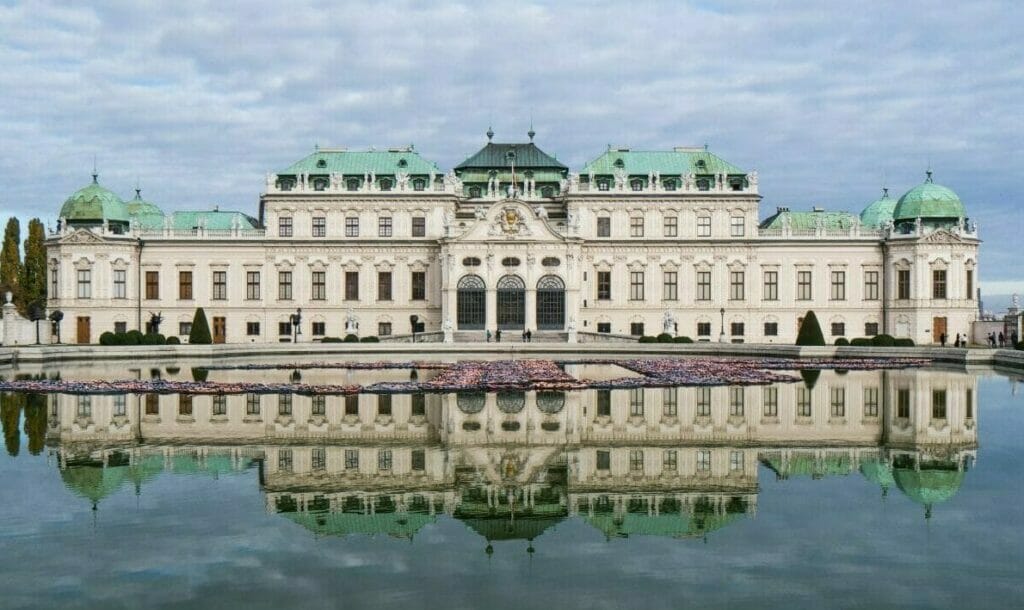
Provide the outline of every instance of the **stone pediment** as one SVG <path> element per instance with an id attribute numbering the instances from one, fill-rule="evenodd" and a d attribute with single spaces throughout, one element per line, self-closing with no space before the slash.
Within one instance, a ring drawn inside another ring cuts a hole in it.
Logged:
<path id="1" fill-rule="evenodd" d="M 939 229 L 921 238 L 918 242 L 930 244 L 960 244 L 965 243 L 965 240 L 960 236 L 950 231 L 943 229 Z"/>
<path id="2" fill-rule="evenodd" d="M 538 209 L 518 199 L 509 199 L 492 202 L 488 209 L 480 208 L 473 225 L 465 232 L 452 241 L 461 242 L 527 241 L 534 242 L 565 242 L 566 238 L 554 230 L 543 212 L 538 214 Z"/>
<path id="3" fill-rule="evenodd" d="M 101 244 L 106 243 L 106 240 L 87 229 L 78 229 L 73 232 L 63 237 L 59 241 L 60 244 Z"/>

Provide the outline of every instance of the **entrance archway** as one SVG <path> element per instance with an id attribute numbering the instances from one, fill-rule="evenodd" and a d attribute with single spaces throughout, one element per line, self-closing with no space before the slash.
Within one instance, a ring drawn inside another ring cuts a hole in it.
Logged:
<path id="1" fill-rule="evenodd" d="M 514 275 L 506 275 L 499 279 L 497 286 L 497 327 L 502 330 L 523 330 L 525 323 L 525 284 L 522 279 Z"/>
<path id="2" fill-rule="evenodd" d="M 563 330 L 565 323 L 565 284 L 558 276 L 548 275 L 541 277 L 537 284 L 536 299 L 536 311 L 537 329 L 542 330 Z"/>
<path id="3" fill-rule="evenodd" d="M 486 291 L 483 279 L 475 275 L 466 275 L 460 279 L 457 285 L 457 324 L 459 330 L 481 330 L 485 328 L 486 308 Z"/>

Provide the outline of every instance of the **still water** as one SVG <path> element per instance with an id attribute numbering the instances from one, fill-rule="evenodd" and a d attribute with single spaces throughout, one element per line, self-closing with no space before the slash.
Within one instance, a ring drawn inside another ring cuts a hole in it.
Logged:
<path id="1" fill-rule="evenodd" d="M 117 396 L 2 395 L 2 421 L 6 448 L 0 461 L 0 608 L 319 608 L 348 607 L 440 608 L 919 607 L 999 608 L 1024 606 L 1024 447 L 1024 386 L 992 372 L 927 370 L 824 372 L 816 379 L 772 386 L 384 396 L 235 395 L 226 397 L 130 394 Z M 357 383 L 408 378 L 409 371 L 303 370 L 303 381 Z M 108 379 L 158 375 L 168 379 L 190 379 L 188 364 L 101 372 Z M 210 380 L 288 380 L 291 371 L 210 371 Z M 63 369 L 64 379 L 96 377 L 96 369 Z"/>

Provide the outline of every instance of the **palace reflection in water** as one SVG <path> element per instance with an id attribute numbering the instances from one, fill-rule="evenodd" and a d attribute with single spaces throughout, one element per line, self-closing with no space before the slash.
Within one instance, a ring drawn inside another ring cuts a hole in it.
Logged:
<path id="1" fill-rule="evenodd" d="M 106 496 L 130 487 L 143 494 L 148 481 L 163 473 L 208 473 L 213 476 L 256 468 L 268 509 L 320 535 L 377 534 L 410 537 L 443 514 L 462 521 L 488 541 L 535 538 L 562 520 L 579 517 L 609 537 L 641 535 L 699 537 L 757 512 L 759 464 L 783 478 L 861 474 L 887 494 L 895 488 L 920 505 L 925 516 L 957 492 L 977 452 L 976 377 L 960 372 L 915 369 L 899 371 L 809 373 L 801 383 L 740 387 L 437 394 L 334 396 L 272 395 L 189 396 L 182 395 L 48 396 L 47 439 L 67 487 L 100 508 Z M 306 371 L 300 374 L 312 382 L 408 379 L 410 371 Z M 210 375 L 235 380 L 288 376 L 288 371 L 213 371 Z"/>

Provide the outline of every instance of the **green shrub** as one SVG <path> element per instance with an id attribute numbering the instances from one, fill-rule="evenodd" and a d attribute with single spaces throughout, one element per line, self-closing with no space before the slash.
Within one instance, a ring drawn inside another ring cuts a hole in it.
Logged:
<path id="1" fill-rule="evenodd" d="M 821 371 L 816 369 L 804 369 L 799 372 L 805 384 L 808 389 L 813 389 L 821 374 Z"/>
<path id="2" fill-rule="evenodd" d="M 840 337 L 835 340 L 834 345 L 837 346 L 849 346 L 850 342 L 847 338 L 843 337 Z"/>
<path id="3" fill-rule="evenodd" d="M 688 344 L 693 343 L 693 341 L 690 337 L 684 336 L 678 336 L 673 339 L 674 343 L 679 343 Z"/>
<path id="4" fill-rule="evenodd" d="M 343 341 L 341 338 L 337 337 L 326 336 L 321 339 L 322 344 L 323 343 L 340 343 Z"/>
<path id="5" fill-rule="evenodd" d="M 176 345 L 180 344 L 180 339 L 176 336 L 170 336 L 166 338 L 166 344 L 171 345 Z"/>
<path id="6" fill-rule="evenodd" d="M 197 367 L 191 367 L 191 374 L 194 381 L 199 382 L 204 382 L 208 380 L 209 370 L 205 368 Z"/>
<path id="7" fill-rule="evenodd" d="M 377 343 L 379 342 L 379 338 L 375 336 L 366 336 L 368 337 L 363 337 L 358 340 L 362 343 Z"/>
<path id="8" fill-rule="evenodd" d="M 1024 341 L 1020 341 L 1022 342 L 1018 342 L 1016 346 L 1016 350 L 1024 351 Z"/>
<path id="9" fill-rule="evenodd" d="M 895 339 L 891 335 L 885 334 L 880 334 L 872 338 L 872 345 L 878 347 L 891 347 L 895 346 Z"/>
<path id="10" fill-rule="evenodd" d="M 189 337 L 190 344 L 212 344 L 212 338 L 208 322 L 203 308 L 199 307 L 196 311 L 193 319 L 191 331 Z"/>
<path id="11" fill-rule="evenodd" d="M 144 334 L 137 330 L 131 330 L 124 334 L 122 345 L 141 345 L 143 342 Z"/>
<path id="12" fill-rule="evenodd" d="M 860 347 L 870 347 L 872 344 L 871 339 L 866 337 L 862 337 L 860 338 L 855 338 L 851 340 L 850 345 Z"/>
<path id="13" fill-rule="evenodd" d="M 141 344 L 146 345 L 163 345 L 166 343 L 166 339 L 164 335 L 151 333 L 143 336 Z"/>
<path id="14" fill-rule="evenodd" d="M 644 336 L 639 337 L 638 342 L 641 343 L 653 343 L 657 342 L 657 338 L 653 336 L 644 335 Z"/>
<path id="15" fill-rule="evenodd" d="M 114 341 L 116 341 L 114 332 L 106 331 L 101 334 L 99 338 L 99 344 L 105 346 L 114 345 Z"/>
<path id="16" fill-rule="evenodd" d="M 915 345 L 914 341 L 909 338 L 895 338 L 894 341 L 894 346 L 899 347 L 914 347 Z"/>
<path id="17" fill-rule="evenodd" d="M 819 323 L 813 310 L 809 310 L 805 316 L 799 330 L 796 342 L 796 346 L 825 346 L 825 340 Z"/>
<path id="18" fill-rule="evenodd" d="M 353 334 L 347 334 L 342 341 L 347 343 L 352 342 L 359 342 L 359 338 L 357 335 Z"/>
<path id="19" fill-rule="evenodd" d="M 660 343 L 673 343 L 673 337 L 668 333 L 662 333 L 656 336 L 656 341 Z"/>

